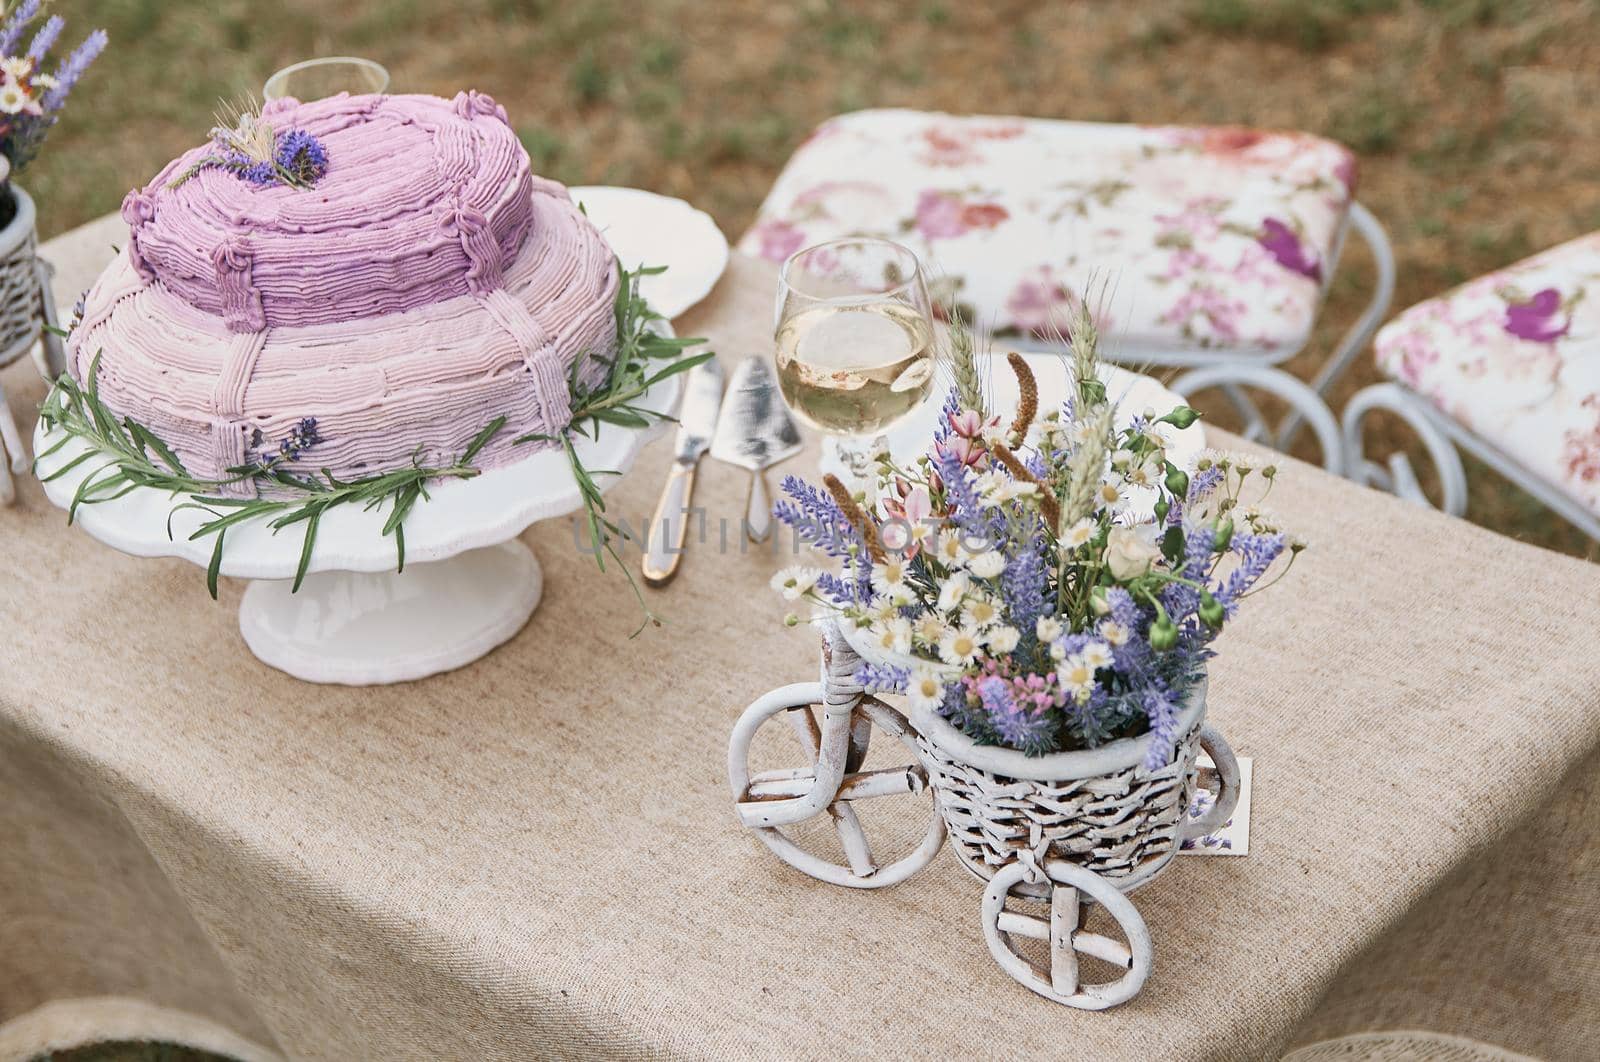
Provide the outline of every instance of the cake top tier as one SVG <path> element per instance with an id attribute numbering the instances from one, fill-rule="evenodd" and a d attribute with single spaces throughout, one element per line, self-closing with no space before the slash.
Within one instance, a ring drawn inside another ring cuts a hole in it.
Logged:
<path id="1" fill-rule="evenodd" d="M 316 137 L 326 156 L 326 171 L 308 187 L 253 181 L 226 167 L 200 165 L 218 152 L 210 143 L 173 160 L 146 188 L 128 193 L 122 212 L 130 227 L 129 259 L 141 275 L 202 311 L 221 317 L 233 333 L 374 317 L 502 288 L 506 269 L 530 234 L 532 177 L 526 152 L 507 123 L 505 111 L 486 95 L 464 91 L 451 100 L 428 96 L 340 96 L 303 104 L 291 99 L 270 102 L 260 115 L 280 139 L 296 130 Z"/>

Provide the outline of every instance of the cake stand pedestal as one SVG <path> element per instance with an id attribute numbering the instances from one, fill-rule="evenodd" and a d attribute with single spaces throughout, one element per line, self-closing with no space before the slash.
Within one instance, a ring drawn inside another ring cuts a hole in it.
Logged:
<path id="1" fill-rule="evenodd" d="M 251 581 L 240 602 L 239 623 L 246 645 L 261 661 L 306 681 L 358 685 L 391 683 L 419 678 L 464 666 L 511 638 L 525 625 L 542 597 L 542 569 L 532 551 L 516 538 L 497 545 L 468 551 L 446 560 L 407 566 L 403 573 L 324 572 L 308 576 L 297 593 L 286 580 Z"/>
<path id="2" fill-rule="evenodd" d="M 518 633 L 540 601 L 544 575 L 534 553 L 516 537 L 532 523 L 577 511 L 583 501 L 564 451 L 555 447 L 470 479 L 436 483 L 406 518 L 406 567 L 399 573 L 394 539 L 380 534 L 388 508 L 366 512 L 356 505 L 329 510 L 322 518 L 307 575 L 298 592 L 290 593 L 303 539 L 293 526 L 275 535 L 261 521 L 229 527 L 220 574 L 252 581 L 240 604 L 240 626 L 246 645 L 262 662 L 308 682 L 373 685 L 413 680 L 469 664 Z M 113 500 L 79 507 L 75 522 L 97 539 L 122 552 L 141 557 L 179 557 L 206 568 L 215 542 L 188 538 L 206 517 L 197 511 L 171 512 L 185 497 L 143 487 Z M 576 436 L 575 447 L 586 468 L 628 472 L 641 448 L 666 425 L 637 430 L 605 425 L 596 438 Z M 44 486 L 52 503 L 67 509 L 80 482 L 101 464 L 92 460 Z M 638 404 L 664 415 L 674 412 L 682 386 L 675 375 L 654 386 Z M 76 440 L 40 464 L 41 478 L 74 459 L 85 446 Z M 38 426 L 34 452 L 44 453 L 58 440 Z M 573 564 L 590 566 L 593 558 L 574 549 Z M 598 477 L 603 490 L 622 479 L 617 475 Z"/>

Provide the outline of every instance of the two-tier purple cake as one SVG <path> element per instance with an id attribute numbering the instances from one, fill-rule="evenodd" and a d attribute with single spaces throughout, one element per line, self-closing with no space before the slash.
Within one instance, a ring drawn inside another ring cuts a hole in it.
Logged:
<path id="1" fill-rule="evenodd" d="M 209 149 L 200 147 L 177 159 L 122 205 L 131 233 L 128 245 L 93 287 L 69 343 L 71 371 L 81 382 L 98 354 L 100 398 L 109 408 L 144 425 L 171 447 L 193 475 L 228 480 L 227 470 L 269 459 L 315 421 L 316 451 L 300 458 L 308 468 L 351 480 L 410 465 L 420 447 L 429 461 L 452 460 L 497 416 L 508 425 L 474 461 L 485 469 L 526 457 L 537 445 L 511 442 L 526 433 L 558 434 L 570 421 L 569 371 L 582 354 L 585 383 L 597 383 L 616 342 L 614 307 L 619 277 L 612 251 L 559 184 L 536 176 L 501 107 L 486 95 L 468 92 L 449 100 L 426 96 L 341 96 L 306 104 L 287 99 L 268 105 L 261 118 L 275 129 L 304 131 L 320 141 L 327 168 L 310 186 L 252 182 L 222 167 L 197 167 Z M 232 493 L 255 494 L 256 479 L 231 484 Z"/>

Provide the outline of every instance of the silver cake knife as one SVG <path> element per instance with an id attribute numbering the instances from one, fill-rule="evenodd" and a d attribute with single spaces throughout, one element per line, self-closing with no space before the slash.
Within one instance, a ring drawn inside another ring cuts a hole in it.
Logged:
<path id="1" fill-rule="evenodd" d="M 713 359 L 693 367 L 686 376 L 685 392 L 679 415 L 679 428 L 676 435 L 674 462 L 650 526 L 642 573 L 647 584 L 656 587 L 667 585 L 676 573 L 684 545 L 696 465 L 709 446 L 722 400 L 723 372 L 719 363 Z"/>
<path id="2" fill-rule="evenodd" d="M 802 444 L 797 425 L 780 395 L 770 356 L 751 355 L 734 369 L 719 416 L 710 452 L 714 458 L 750 470 L 752 478 L 745 520 L 746 529 L 752 541 L 765 541 L 771 533 L 772 503 L 765 481 L 764 470 L 801 451 Z"/>

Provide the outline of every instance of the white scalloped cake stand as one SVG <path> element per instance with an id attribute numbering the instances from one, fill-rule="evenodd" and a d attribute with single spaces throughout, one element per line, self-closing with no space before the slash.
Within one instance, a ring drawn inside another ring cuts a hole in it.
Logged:
<path id="1" fill-rule="evenodd" d="M 406 567 L 397 574 L 395 540 L 381 535 L 386 512 L 365 512 L 354 506 L 331 509 L 321 521 L 307 577 L 297 593 L 290 593 L 303 538 L 292 526 L 275 536 L 260 521 L 230 527 L 220 571 L 225 576 L 252 580 L 240 604 L 240 629 L 250 650 L 264 662 L 308 682 L 371 685 L 412 680 L 469 664 L 512 637 L 529 620 L 542 594 L 542 570 L 533 552 L 515 537 L 533 523 L 577 511 L 582 499 L 563 450 L 556 448 L 470 479 L 430 486 L 432 500 L 419 502 L 405 521 Z M 75 522 L 100 542 L 137 557 L 179 557 L 204 568 L 209 564 L 213 540 L 188 540 L 204 515 L 190 509 L 168 518 L 179 497 L 154 489 L 138 489 L 118 499 L 80 507 Z M 642 446 L 665 429 L 659 424 L 639 431 L 605 425 L 597 440 L 577 436 L 576 448 L 587 468 L 628 472 Z M 52 503 L 66 509 L 82 479 L 98 464 L 92 461 L 44 487 Z M 639 404 L 661 413 L 673 413 L 682 387 L 673 376 L 651 388 Z M 83 447 L 75 442 L 40 465 L 41 476 L 71 460 Z M 45 452 L 56 440 L 39 427 L 35 433 L 36 454 Z M 603 490 L 620 480 L 621 475 L 597 477 Z"/>

